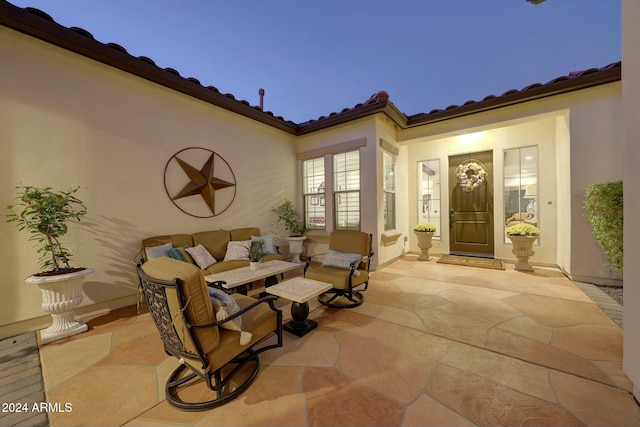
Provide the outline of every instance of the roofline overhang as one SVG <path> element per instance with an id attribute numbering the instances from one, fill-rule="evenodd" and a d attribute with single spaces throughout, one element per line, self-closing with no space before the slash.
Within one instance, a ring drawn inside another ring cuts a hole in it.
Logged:
<path id="1" fill-rule="evenodd" d="M 116 44 L 99 42 L 88 32 L 80 28 L 67 28 L 57 23 L 45 13 L 33 8 L 22 9 L 9 3 L 5 0 L 0 0 L 0 24 L 25 34 L 171 89 L 294 135 L 304 135 L 378 114 L 383 114 L 402 130 L 440 122 L 592 87 L 621 80 L 621 65 L 586 71 L 576 77 L 572 76 L 560 77 L 548 83 L 530 85 L 521 90 L 512 90 L 498 96 L 491 96 L 479 101 L 471 101 L 459 106 L 453 106 L 440 110 L 408 116 L 403 113 L 388 99 L 357 105 L 315 120 L 297 124 L 250 105 L 247 101 L 238 100 L 230 94 L 222 94 L 213 86 L 204 87 L 197 79 L 182 77 L 175 69 L 158 67 L 150 58 L 132 56 L 122 47 Z"/>
<path id="2" fill-rule="evenodd" d="M 87 32 L 78 28 L 68 28 L 58 24 L 40 11 L 32 9 L 33 13 L 13 5 L 4 0 L 0 0 L 0 24 L 12 29 L 121 70 L 220 107 L 226 110 L 239 114 L 293 134 L 298 134 L 298 126 L 294 123 L 275 116 L 250 105 L 245 101 L 238 101 L 233 96 L 220 93 L 216 88 L 203 86 L 195 79 L 181 77 L 178 72 L 170 68 L 164 69 L 157 66 L 152 61 L 142 57 L 135 57 L 126 52 L 121 46 L 114 44 L 105 44 L 96 40 Z"/>
<path id="3" fill-rule="evenodd" d="M 535 85 L 530 85 L 528 89 L 510 91 L 502 95 L 488 98 L 480 101 L 471 101 L 460 106 L 453 106 L 452 108 L 428 113 L 419 114 L 407 117 L 407 123 L 405 129 L 444 121 L 519 104 L 597 86 L 616 82 L 621 80 L 621 66 L 603 70 L 595 70 L 591 73 L 572 78 L 560 79 L 551 83 Z"/>

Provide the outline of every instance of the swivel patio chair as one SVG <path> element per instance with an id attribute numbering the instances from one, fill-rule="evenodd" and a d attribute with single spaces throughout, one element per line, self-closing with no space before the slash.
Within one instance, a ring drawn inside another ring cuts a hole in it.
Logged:
<path id="1" fill-rule="evenodd" d="M 239 310 L 235 314 L 225 313 L 226 320 L 216 321 L 214 306 L 202 272 L 195 265 L 162 256 L 137 267 L 143 294 L 164 345 L 165 352 L 179 360 L 180 364 L 168 378 L 165 389 L 167 401 L 176 408 L 188 411 L 198 411 L 210 409 L 228 402 L 242 394 L 256 378 L 259 370 L 259 352 L 282 346 L 282 312 L 273 305 L 274 295 L 259 300 L 239 294 L 225 295 L 219 298 L 229 297 L 235 301 Z M 241 319 L 240 333 L 237 327 L 225 328 L 237 323 Z M 275 335 L 275 343 L 265 342 Z"/>
<path id="2" fill-rule="evenodd" d="M 312 260 L 319 255 L 308 256 L 304 270 L 304 274 L 306 278 L 330 283 L 333 288 L 318 297 L 318 301 L 324 305 L 336 308 L 350 308 L 358 306 L 363 303 L 364 297 L 360 291 L 354 288 L 364 285 L 364 290 L 368 289 L 369 272 L 371 259 L 373 255 L 372 246 L 372 235 L 364 232 L 348 231 L 335 231 L 330 234 L 329 250 L 324 256 L 321 266 L 310 268 Z"/>

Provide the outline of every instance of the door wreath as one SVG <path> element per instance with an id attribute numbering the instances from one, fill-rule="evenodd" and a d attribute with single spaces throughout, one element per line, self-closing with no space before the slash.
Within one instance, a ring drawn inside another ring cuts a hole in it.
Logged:
<path id="1" fill-rule="evenodd" d="M 468 192 L 473 192 L 477 188 L 482 187 L 486 185 L 487 173 L 481 162 L 473 160 L 468 160 L 459 164 L 455 171 L 457 181 L 463 191 Z"/>

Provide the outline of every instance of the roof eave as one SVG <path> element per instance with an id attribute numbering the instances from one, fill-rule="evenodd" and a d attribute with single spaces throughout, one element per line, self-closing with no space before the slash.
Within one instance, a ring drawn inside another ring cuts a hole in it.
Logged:
<path id="1" fill-rule="evenodd" d="M 340 113 L 299 124 L 299 135 L 307 134 L 322 130 L 345 123 L 350 122 L 379 113 L 383 113 L 397 125 L 402 128 L 407 127 L 407 116 L 400 112 L 392 102 L 385 100 L 365 105 L 356 107 Z"/>
<path id="2" fill-rule="evenodd" d="M 598 71 L 582 76 L 543 85 L 529 89 L 476 102 L 436 112 L 419 114 L 408 117 L 406 128 L 414 127 L 443 121 L 514 105 L 535 100 L 610 83 L 621 81 L 621 66 L 609 69 Z"/>
<path id="3" fill-rule="evenodd" d="M 298 131 L 298 126 L 294 123 L 275 116 L 250 105 L 245 101 L 239 101 L 231 96 L 220 93 L 216 88 L 203 86 L 194 79 L 188 79 L 181 76 L 174 70 L 164 69 L 142 59 L 131 55 L 116 45 L 104 44 L 92 38 L 72 29 L 67 28 L 45 18 L 34 15 L 5 1 L 0 0 L 0 24 L 7 27 L 81 55 L 169 88 L 194 97 L 232 112 L 240 114 L 252 119 L 295 135 Z"/>

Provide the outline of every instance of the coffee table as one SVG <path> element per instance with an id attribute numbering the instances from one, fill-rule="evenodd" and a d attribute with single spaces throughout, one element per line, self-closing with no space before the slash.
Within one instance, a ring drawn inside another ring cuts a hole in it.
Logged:
<path id="1" fill-rule="evenodd" d="M 270 286 L 278 283 L 277 275 L 304 266 L 300 264 L 277 260 L 260 263 L 260 268 L 252 271 L 249 266 L 234 269 L 205 276 L 206 283 L 223 282 L 220 286 L 226 290 L 236 290 L 236 288 L 241 288 L 240 291 L 246 294 L 246 287 L 245 285 L 261 279 L 266 279 L 266 286 Z"/>
<path id="2" fill-rule="evenodd" d="M 317 322 L 312 320 L 308 319 L 309 309 L 308 301 L 316 297 L 322 293 L 332 288 L 331 284 L 324 282 L 308 279 L 301 277 L 297 277 L 267 288 L 266 292 L 292 301 L 291 311 L 292 319 L 283 325 L 284 329 L 300 337 L 317 327 Z"/>

